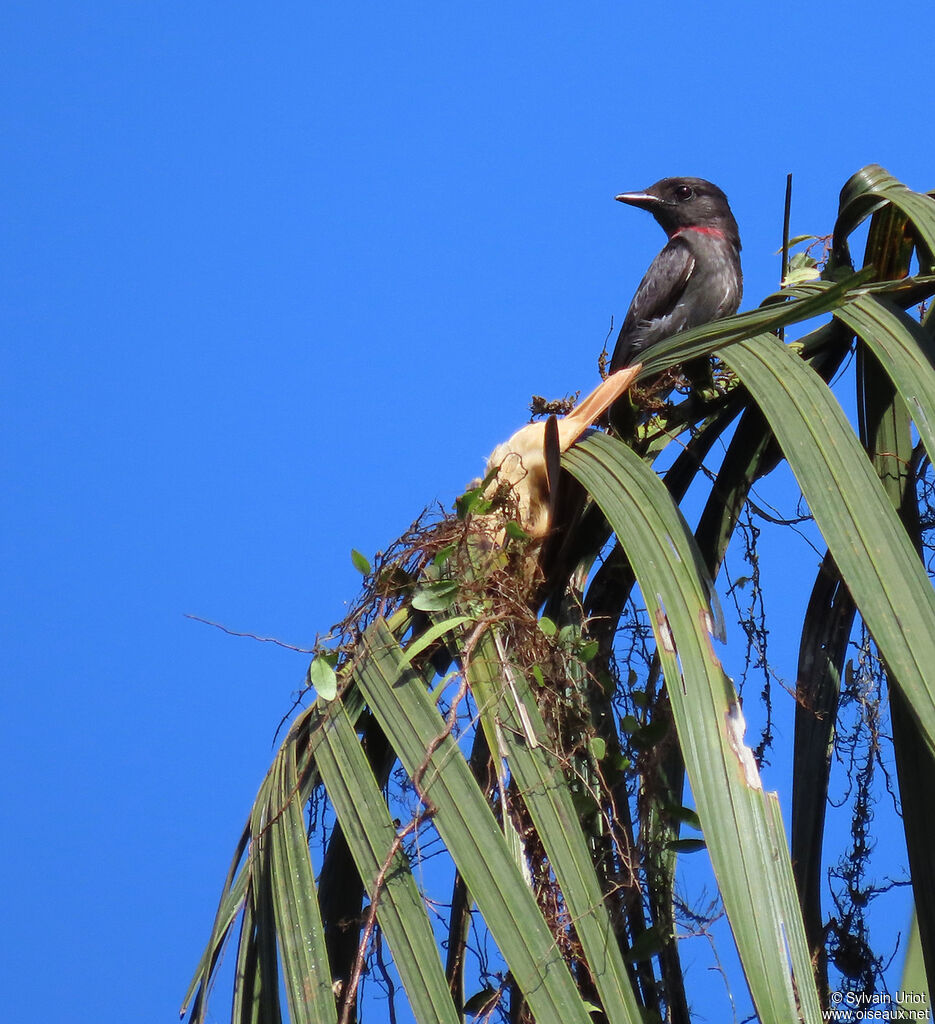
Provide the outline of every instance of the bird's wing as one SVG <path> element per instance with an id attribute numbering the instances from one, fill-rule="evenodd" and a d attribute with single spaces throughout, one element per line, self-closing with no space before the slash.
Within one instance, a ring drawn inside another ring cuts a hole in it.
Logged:
<path id="1" fill-rule="evenodd" d="M 695 266 L 695 259 L 690 246 L 682 239 L 677 237 L 670 240 L 654 259 L 639 285 L 630 306 L 620 332 L 610 365 L 612 372 L 624 366 L 641 326 L 672 312 L 687 285 Z"/>

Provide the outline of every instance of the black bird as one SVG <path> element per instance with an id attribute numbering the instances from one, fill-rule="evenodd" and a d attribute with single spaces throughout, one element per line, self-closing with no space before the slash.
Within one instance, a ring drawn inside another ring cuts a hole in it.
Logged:
<path id="1" fill-rule="evenodd" d="M 711 182 L 695 177 L 664 178 L 642 192 L 623 193 L 614 197 L 619 201 L 648 210 L 668 235 L 669 241 L 652 262 L 637 290 L 620 331 L 610 366 L 611 373 L 639 360 L 647 348 L 679 332 L 735 312 L 739 305 L 742 293 L 742 275 L 739 255 L 741 247 L 738 228 L 724 193 Z"/>

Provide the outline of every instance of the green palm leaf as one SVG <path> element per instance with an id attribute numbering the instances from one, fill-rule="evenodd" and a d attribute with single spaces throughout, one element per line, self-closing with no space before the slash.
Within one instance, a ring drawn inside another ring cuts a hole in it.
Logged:
<path id="1" fill-rule="evenodd" d="M 456 514 L 418 528 L 372 562 L 355 556 L 366 590 L 308 677 L 322 686 L 319 699 L 296 717 L 263 782 L 231 863 L 209 939 L 185 999 L 194 1023 L 206 1020 L 208 993 L 240 914 L 231 1020 L 253 1024 L 347 1022 L 368 1015 L 360 987 L 384 942 L 414 1018 L 425 1023 L 505 1014 L 522 1023 L 689 1021 L 693 995 L 681 965 L 675 882 L 680 855 L 699 846 L 679 831 L 683 821 L 699 823 L 759 1020 L 818 1022 L 828 1005 L 830 983 L 821 902 L 826 797 L 841 671 L 854 617 L 866 623 L 886 665 L 922 956 L 909 966 L 935 965 L 935 907 L 926 798 L 935 780 L 935 595 L 922 562 L 916 473 L 935 452 L 935 346 L 929 321 L 917 322 L 907 310 L 935 292 L 935 203 L 871 164 L 845 184 L 824 279 L 774 293 L 759 308 L 678 335 L 652 349 L 639 375 L 654 415 L 635 407 L 636 434 L 625 441 L 597 431 L 559 457 L 542 432 L 552 511 L 577 493 L 580 505 L 543 549 L 517 521 L 517 496 L 490 478 L 460 499 Z M 714 649 L 712 594 L 740 513 L 758 478 L 785 459 L 829 548 L 802 625 L 794 776 L 779 794 L 764 792 L 733 687 Z M 716 352 L 723 368 L 713 392 L 673 399 L 671 367 Z M 857 338 L 858 425 L 851 426 L 830 385 Z M 421 854 L 423 833 L 443 849 L 453 880 L 450 906 L 432 896 L 433 868 Z M 629 671 L 621 638 L 652 635 L 645 680 Z M 852 270 L 849 235 L 870 216 L 865 267 Z M 543 584 L 538 562 L 560 548 L 576 556 Z M 703 511 L 694 537 L 686 526 L 681 505 L 702 488 Z M 479 935 L 488 936 L 496 966 L 464 963 Z M 810 332 L 788 347 L 774 333 L 807 322 Z M 626 619 L 633 585 L 641 592 L 647 618 Z M 779 811 L 792 791 L 792 858 Z M 324 853 L 309 839 L 305 810 L 311 803 Z M 682 804 L 686 775 L 699 820 Z M 418 806 L 403 822 L 404 797 Z M 478 987 L 463 1006 L 466 981 Z M 549 620 L 535 618 L 544 600 Z"/>

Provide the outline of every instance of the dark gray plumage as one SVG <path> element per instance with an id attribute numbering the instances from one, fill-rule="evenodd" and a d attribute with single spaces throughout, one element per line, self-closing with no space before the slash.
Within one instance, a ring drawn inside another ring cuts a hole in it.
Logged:
<path id="1" fill-rule="evenodd" d="M 641 192 L 623 193 L 615 197 L 619 201 L 647 209 L 667 233 L 669 241 L 652 262 L 638 288 L 623 323 L 610 364 L 612 372 L 638 361 L 650 346 L 679 332 L 735 312 L 742 297 L 742 275 L 739 255 L 741 247 L 738 229 L 725 195 L 717 186 L 701 178 L 677 177 L 663 179 Z"/>

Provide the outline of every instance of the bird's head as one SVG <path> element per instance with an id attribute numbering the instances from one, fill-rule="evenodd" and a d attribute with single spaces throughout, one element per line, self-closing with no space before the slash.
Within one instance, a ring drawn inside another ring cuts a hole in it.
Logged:
<path id="1" fill-rule="evenodd" d="M 696 230 L 724 236 L 740 250 L 739 231 L 724 192 L 714 184 L 704 179 L 693 177 L 673 177 L 662 179 L 643 191 L 618 194 L 615 198 L 619 201 L 646 209 L 651 213 L 670 238 L 683 230 Z"/>

